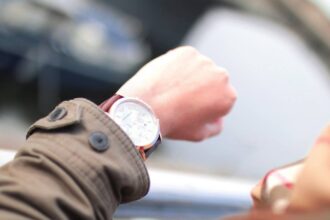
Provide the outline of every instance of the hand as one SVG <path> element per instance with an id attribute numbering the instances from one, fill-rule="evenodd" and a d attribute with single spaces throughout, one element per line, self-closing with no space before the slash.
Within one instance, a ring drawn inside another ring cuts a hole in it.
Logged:
<path id="1" fill-rule="evenodd" d="M 303 211 L 307 212 L 316 211 L 322 210 L 327 211 L 330 205 L 330 178 L 329 174 L 330 156 L 330 123 L 322 132 L 315 143 L 304 162 L 303 167 L 298 176 L 290 197 L 290 201 L 289 210 L 298 211 Z"/>
<path id="2" fill-rule="evenodd" d="M 116 93 L 128 97 L 135 97 L 139 98 L 147 103 L 152 107 L 160 121 L 161 132 L 163 137 L 182 140 L 199 141 L 219 133 L 222 128 L 222 119 L 231 109 L 236 99 L 236 92 L 230 84 L 226 70 L 219 67 L 211 60 L 199 53 L 195 48 L 185 46 L 175 49 L 155 59 L 147 64 L 134 76 L 121 87 Z"/>

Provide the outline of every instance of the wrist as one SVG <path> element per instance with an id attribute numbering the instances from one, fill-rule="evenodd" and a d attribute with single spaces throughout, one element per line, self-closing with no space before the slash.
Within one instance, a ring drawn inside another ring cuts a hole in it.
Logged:
<path id="1" fill-rule="evenodd" d="M 168 116 L 169 109 L 168 108 L 166 105 L 163 104 L 167 102 L 165 102 L 160 98 L 162 97 L 138 97 L 150 106 L 154 112 L 156 116 L 159 120 L 160 127 L 160 131 L 163 137 L 166 137 L 168 134 L 170 130 L 170 119 Z"/>

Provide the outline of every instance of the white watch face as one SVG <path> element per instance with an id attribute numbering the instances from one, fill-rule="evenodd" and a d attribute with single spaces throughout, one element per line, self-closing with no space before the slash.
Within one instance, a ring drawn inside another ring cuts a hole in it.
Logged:
<path id="1" fill-rule="evenodd" d="M 110 116 L 125 132 L 131 139 L 136 146 L 142 146 L 146 149 L 154 144 L 157 140 L 159 136 L 159 126 L 158 119 L 154 115 L 151 109 L 145 104 L 138 99 L 128 98 L 123 98 L 114 103 L 110 111 Z"/>

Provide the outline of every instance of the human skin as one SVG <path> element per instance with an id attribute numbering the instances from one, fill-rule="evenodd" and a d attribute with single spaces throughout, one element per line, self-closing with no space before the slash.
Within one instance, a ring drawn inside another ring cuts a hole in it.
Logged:
<path id="1" fill-rule="evenodd" d="M 330 155 L 330 125 L 327 125 L 325 129 L 321 133 L 308 155 L 304 162 L 304 166 L 296 181 L 294 190 L 290 199 L 290 203 L 289 210 L 300 211 L 310 211 L 329 210 L 330 202 L 330 179 L 329 175 Z M 330 212 L 328 216 L 330 220 Z"/>
<path id="2" fill-rule="evenodd" d="M 160 121 L 160 126 L 162 135 L 167 138 L 194 141 L 200 141 L 217 134 L 221 132 L 222 128 L 223 118 L 232 108 L 235 102 L 237 96 L 235 90 L 229 81 L 229 76 L 226 70 L 218 66 L 210 59 L 202 54 L 192 47 L 188 46 L 184 46 L 172 50 L 148 63 L 143 67 L 128 81 L 116 93 L 128 97 L 136 97 L 144 101 L 151 106 Z"/>

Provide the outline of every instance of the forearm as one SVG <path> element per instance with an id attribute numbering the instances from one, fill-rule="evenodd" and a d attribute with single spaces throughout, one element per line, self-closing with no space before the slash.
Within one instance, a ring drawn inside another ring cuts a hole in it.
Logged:
<path id="1" fill-rule="evenodd" d="M 0 169 L 0 216 L 6 219 L 106 219 L 110 219 L 116 208 L 121 203 L 139 199 L 147 193 L 149 186 L 149 178 L 142 159 L 129 139 L 115 123 L 100 109 L 95 105 L 85 100 L 81 99 L 62 103 L 60 105 L 66 112 L 65 116 L 58 114 L 61 118 L 57 120 L 52 119 L 52 113 L 34 124 L 30 129 L 28 139 L 13 161 Z"/>

